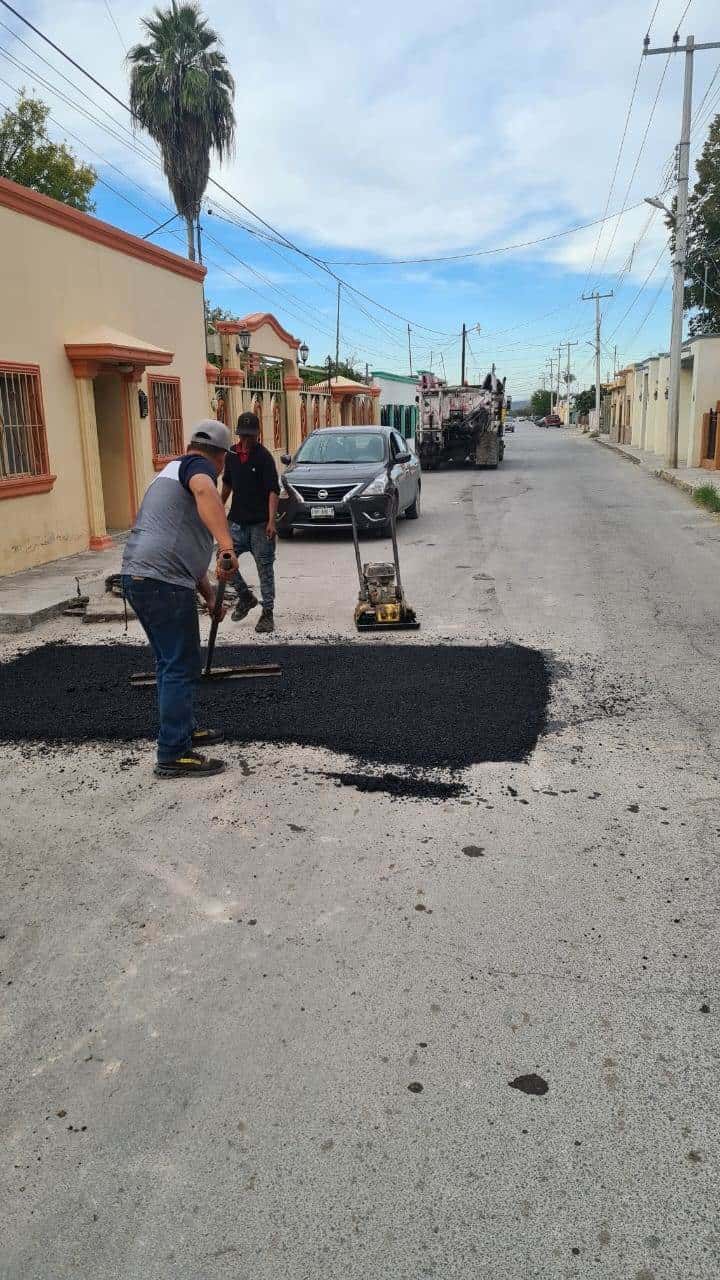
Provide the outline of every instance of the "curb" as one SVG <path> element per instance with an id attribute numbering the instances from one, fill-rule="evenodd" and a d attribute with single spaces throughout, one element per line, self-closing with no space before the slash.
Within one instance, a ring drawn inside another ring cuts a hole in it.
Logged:
<path id="1" fill-rule="evenodd" d="M 64 611 L 72 602 L 75 596 L 71 595 L 66 599 L 29 613 L 6 613 L 0 612 L 0 635 L 18 634 L 29 631 L 50 619 L 62 615 Z"/>
<path id="2" fill-rule="evenodd" d="M 613 443 L 596 437 L 592 437 L 595 443 L 612 452 L 615 456 L 640 467 L 647 475 L 664 481 L 678 488 L 693 498 L 696 486 L 677 475 L 663 468 L 652 467 L 643 462 L 643 460 L 625 452 L 624 450 Z"/>
<path id="3" fill-rule="evenodd" d="M 625 453 L 622 449 L 618 448 L 612 443 L 602 439 L 598 436 L 591 436 L 590 438 L 597 444 L 613 453 L 615 455 L 637 466 L 641 466 L 641 460 L 630 454 Z"/>

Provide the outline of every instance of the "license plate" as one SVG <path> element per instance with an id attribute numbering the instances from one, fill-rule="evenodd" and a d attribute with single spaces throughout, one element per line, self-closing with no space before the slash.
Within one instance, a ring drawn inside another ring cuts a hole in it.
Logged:
<path id="1" fill-rule="evenodd" d="M 334 508 L 331 506 L 312 506 L 310 514 L 312 519 L 332 518 L 334 515 Z"/>

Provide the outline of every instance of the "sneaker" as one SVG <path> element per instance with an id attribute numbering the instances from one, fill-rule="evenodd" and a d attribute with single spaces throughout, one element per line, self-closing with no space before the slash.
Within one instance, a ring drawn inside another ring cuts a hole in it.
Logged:
<path id="1" fill-rule="evenodd" d="M 248 592 L 238 596 L 237 604 L 231 615 L 231 620 L 237 622 L 243 620 L 253 608 L 257 607 L 259 602 L 252 591 Z"/>
<path id="2" fill-rule="evenodd" d="M 211 776 L 222 772 L 226 767 L 224 761 L 207 757 L 198 752 L 188 751 L 184 755 L 173 761 L 162 763 L 157 763 L 154 769 L 155 775 L 160 778 L 176 778 L 188 776 Z"/>
<path id="3" fill-rule="evenodd" d="M 191 739 L 193 746 L 208 746 L 222 741 L 224 736 L 222 732 L 210 729 L 199 729 L 193 731 Z"/>
<path id="4" fill-rule="evenodd" d="M 255 630 L 257 634 L 270 633 L 274 631 L 274 618 L 272 610 L 263 608 L 261 615 L 256 625 Z"/>

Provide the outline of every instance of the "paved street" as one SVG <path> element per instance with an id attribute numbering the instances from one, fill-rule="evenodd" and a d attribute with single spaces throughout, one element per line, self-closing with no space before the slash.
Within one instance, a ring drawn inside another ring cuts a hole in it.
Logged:
<path id="1" fill-rule="evenodd" d="M 482 764 L 467 772 L 465 797 L 446 802 L 402 800 L 318 781 L 318 773 L 354 766 L 320 748 L 255 744 L 224 749 L 235 768 L 205 783 L 155 783 L 148 745 L 46 751 L 38 744 L 4 748 L 1 964 L 5 993 L 2 1056 L 3 1215 L 0 1274 L 14 1280 L 476 1280 L 712 1280 L 720 1271 L 717 930 L 720 775 L 717 641 L 720 625 L 720 525 L 680 493 L 583 437 L 526 426 L 510 437 L 502 470 L 427 474 L 422 518 L 399 526 L 405 587 L 423 622 L 420 633 L 394 636 L 411 662 L 417 644 L 518 641 L 547 651 L 555 672 L 548 730 L 526 764 Z M 281 544 L 277 639 L 351 638 L 356 584 L 351 546 L 343 535 Z M 62 620 L 0 643 L 1 658 L 58 637 L 82 643 L 137 641 L 138 632 Z M 550 1087 L 535 1097 L 509 1084 L 534 1073 Z M 254 639 L 249 620 L 225 636 Z M 432 733 L 417 705 L 417 734 Z"/>

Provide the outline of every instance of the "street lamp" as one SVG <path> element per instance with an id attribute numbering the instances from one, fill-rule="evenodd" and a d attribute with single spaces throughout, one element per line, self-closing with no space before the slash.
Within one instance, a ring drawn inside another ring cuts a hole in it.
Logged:
<path id="1" fill-rule="evenodd" d="M 304 342 L 302 342 L 299 347 L 298 352 L 303 366 L 306 365 L 309 353 L 308 345 Z"/>
<path id="2" fill-rule="evenodd" d="M 664 212 L 673 223 L 675 222 L 675 216 L 665 203 L 657 197 L 644 197 L 644 202 L 655 208 L 659 209 Z"/>
<path id="3" fill-rule="evenodd" d="M 241 354 L 247 355 L 250 347 L 251 339 L 251 334 L 248 330 L 244 330 L 239 333 L 235 348 L 237 356 Z"/>

